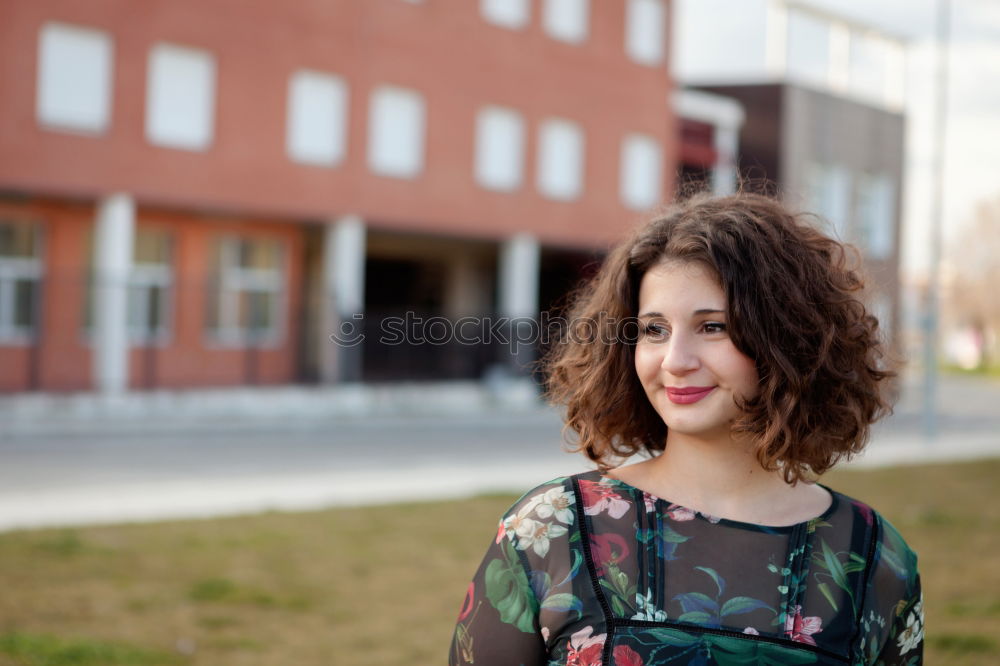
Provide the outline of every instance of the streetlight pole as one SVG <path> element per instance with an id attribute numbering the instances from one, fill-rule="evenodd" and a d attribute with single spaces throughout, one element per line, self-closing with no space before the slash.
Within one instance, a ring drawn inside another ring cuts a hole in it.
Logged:
<path id="1" fill-rule="evenodd" d="M 929 441 L 936 438 L 938 431 L 937 397 L 938 387 L 938 362 L 937 345 L 939 330 L 940 295 L 941 287 L 941 262 L 943 235 L 943 210 L 947 116 L 948 110 L 948 80 L 951 4 L 950 0 L 937 0 L 937 33 L 934 156 L 932 200 L 929 277 L 925 305 L 923 427 L 925 438 Z"/>

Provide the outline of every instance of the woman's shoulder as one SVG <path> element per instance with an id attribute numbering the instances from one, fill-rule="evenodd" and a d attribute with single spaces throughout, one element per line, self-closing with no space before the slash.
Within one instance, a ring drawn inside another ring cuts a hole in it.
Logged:
<path id="1" fill-rule="evenodd" d="M 872 565 L 880 564 L 888 566 L 900 577 L 912 577 L 916 575 L 917 565 L 917 554 L 893 523 L 882 513 L 869 504 L 833 489 L 827 488 L 841 504 L 853 514 L 855 523 L 866 526 L 871 534 Z"/>

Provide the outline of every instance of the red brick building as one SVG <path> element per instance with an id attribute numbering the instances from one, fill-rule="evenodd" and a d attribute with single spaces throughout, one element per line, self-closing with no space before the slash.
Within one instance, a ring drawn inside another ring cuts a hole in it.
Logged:
<path id="1" fill-rule="evenodd" d="M 677 145 L 669 95 L 666 0 L 331 0 L 284 4 L 218 0 L 91 0 L 11 0 L 0 5 L 0 390 L 106 390 L 400 377 L 369 342 L 351 348 L 332 345 L 327 336 L 352 317 L 416 308 L 450 317 L 466 314 L 537 315 L 564 287 L 557 276 L 571 274 L 670 192 Z M 485 367 L 477 360 L 452 374 L 473 377 Z"/>

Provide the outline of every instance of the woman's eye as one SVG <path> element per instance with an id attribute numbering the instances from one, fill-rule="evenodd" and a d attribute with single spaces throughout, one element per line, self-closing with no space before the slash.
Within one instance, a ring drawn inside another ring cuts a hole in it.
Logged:
<path id="1" fill-rule="evenodd" d="M 646 324 L 643 328 L 643 333 L 644 337 L 660 338 L 669 335 L 669 329 L 661 325 L 655 324 Z"/>
<path id="2" fill-rule="evenodd" d="M 722 333 L 726 331 L 726 324 L 719 322 L 706 322 L 703 326 L 704 331 L 707 333 Z"/>

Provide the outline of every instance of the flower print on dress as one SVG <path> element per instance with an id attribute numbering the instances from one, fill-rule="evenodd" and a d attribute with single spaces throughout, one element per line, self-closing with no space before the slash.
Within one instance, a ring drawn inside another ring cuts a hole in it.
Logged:
<path id="1" fill-rule="evenodd" d="M 587 626 L 572 634 L 568 642 L 567 666 L 601 666 L 603 648 L 607 634 L 593 635 L 593 626 Z"/>
<path id="2" fill-rule="evenodd" d="M 645 510 L 648 513 L 655 511 L 656 506 L 656 502 L 660 500 L 658 497 L 647 492 L 643 490 L 643 498 Z"/>
<path id="3" fill-rule="evenodd" d="M 625 645 L 619 645 L 614 648 L 612 653 L 613 659 L 613 666 L 644 666 L 642 656 L 629 646 Z"/>
<path id="4" fill-rule="evenodd" d="M 677 504 L 670 504 L 666 511 L 666 515 L 671 519 L 680 522 L 689 521 L 695 519 L 695 512 L 692 510 Z"/>
<path id="5" fill-rule="evenodd" d="M 543 519 L 553 517 L 560 522 L 569 525 L 573 524 L 574 518 L 572 507 L 575 501 L 575 497 L 573 491 L 567 491 L 560 487 L 550 489 L 536 498 L 538 502 L 534 509 L 536 516 Z"/>
<path id="6" fill-rule="evenodd" d="M 678 504 L 673 503 L 668 506 L 665 514 L 674 521 L 681 522 L 693 520 L 699 513 L 704 518 L 711 523 L 718 523 L 720 518 L 702 512 L 698 512 Z"/>
<path id="7" fill-rule="evenodd" d="M 801 613 L 801 605 L 795 605 L 792 610 L 792 613 L 787 616 L 785 622 L 785 632 L 791 640 L 816 646 L 816 641 L 811 636 L 822 631 L 822 621 L 820 617 L 816 616 L 803 617 Z"/>
<path id="8" fill-rule="evenodd" d="M 546 557 L 550 547 L 550 539 L 562 536 L 567 533 L 567 528 L 561 525 L 544 523 L 528 518 L 518 520 L 514 531 L 517 536 L 517 550 L 526 550 L 530 547 L 540 557 Z"/>
<path id="9" fill-rule="evenodd" d="M 747 626 L 749 627 L 745 627 L 742 633 L 744 634 L 751 635 L 759 635 L 759 631 L 753 627 Z"/>
<path id="10" fill-rule="evenodd" d="M 623 561 L 630 553 L 629 545 L 621 535 L 614 533 L 591 535 L 591 551 L 598 576 L 604 575 L 607 568 L 611 565 L 616 565 Z"/>
<path id="11" fill-rule="evenodd" d="M 914 607 L 907 619 L 906 625 L 897 638 L 897 645 L 900 649 L 900 656 L 919 646 L 923 639 L 924 629 L 924 621 L 922 605 L 922 593 L 920 599 Z"/>
<path id="12" fill-rule="evenodd" d="M 636 594 L 636 606 L 638 611 L 630 618 L 634 620 L 645 620 L 649 621 L 662 622 L 666 621 L 668 617 L 665 611 L 656 608 L 653 602 L 651 589 L 647 588 L 646 596 L 639 593 Z"/>
<path id="13" fill-rule="evenodd" d="M 612 518 L 618 519 L 625 515 L 631 504 L 620 496 L 611 484 L 604 482 L 593 482 L 580 479 L 579 483 L 583 496 L 586 515 L 596 516 L 606 510 Z"/>

